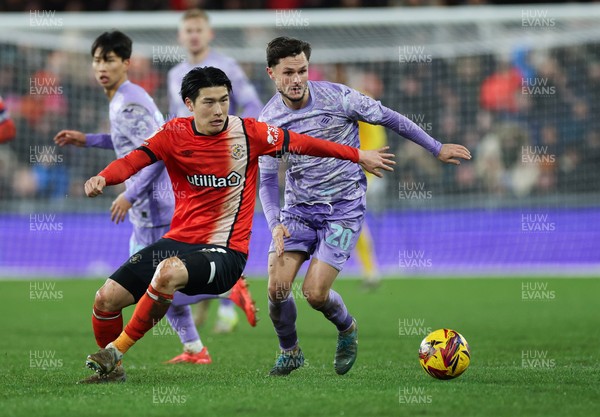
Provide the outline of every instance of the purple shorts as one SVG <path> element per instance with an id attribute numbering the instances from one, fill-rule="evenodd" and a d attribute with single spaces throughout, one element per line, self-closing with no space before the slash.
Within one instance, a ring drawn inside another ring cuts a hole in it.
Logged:
<path id="1" fill-rule="evenodd" d="M 330 265 L 339 271 L 343 269 L 344 264 L 349 258 L 355 246 L 361 231 L 366 209 L 365 195 L 361 199 L 350 201 L 340 201 L 333 203 L 303 204 L 281 209 L 281 222 L 287 227 L 292 237 L 284 239 L 285 251 L 297 251 L 304 252 Z M 271 241 L 270 252 L 274 252 L 274 245 Z"/>

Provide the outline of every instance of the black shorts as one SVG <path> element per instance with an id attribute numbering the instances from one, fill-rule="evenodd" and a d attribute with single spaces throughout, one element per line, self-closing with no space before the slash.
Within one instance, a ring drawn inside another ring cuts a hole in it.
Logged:
<path id="1" fill-rule="evenodd" d="M 191 244 L 177 241 L 170 239 L 162 238 L 131 256 L 110 278 L 120 284 L 134 296 L 136 302 L 141 298 L 152 281 L 155 271 L 162 260 L 172 257 L 178 257 L 186 266 L 189 277 L 188 284 L 179 291 L 189 295 L 204 294 L 221 294 L 230 290 L 240 277 L 246 264 L 247 256 L 240 252 L 221 246 L 205 244 Z"/>

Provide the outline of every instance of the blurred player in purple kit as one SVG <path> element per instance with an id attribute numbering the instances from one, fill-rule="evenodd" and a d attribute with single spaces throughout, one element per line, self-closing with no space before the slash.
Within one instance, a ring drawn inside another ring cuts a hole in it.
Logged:
<path id="1" fill-rule="evenodd" d="M 164 122 L 163 117 L 153 100 L 144 89 L 128 80 L 128 71 L 132 49 L 132 41 L 126 34 L 117 31 L 103 33 L 94 41 L 91 50 L 95 78 L 103 88 L 109 100 L 109 115 L 111 130 L 110 134 L 86 134 L 73 130 L 62 130 L 53 139 L 60 146 L 70 145 L 114 149 L 118 158 L 122 158 L 143 144 Z M 126 214 L 134 227 L 130 240 L 130 256 L 156 241 L 169 231 L 170 225 L 174 210 L 174 199 L 171 182 L 162 161 L 143 169 L 125 182 L 126 190 L 115 199 L 111 206 L 111 219 L 117 224 L 124 221 Z M 94 305 L 92 321 L 94 328 L 122 328 L 123 319 L 120 312 L 106 311 L 103 305 Z M 238 303 L 243 304 L 250 301 L 244 282 L 240 279 L 229 295 Z M 104 348 L 111 340 L 97 339 L 98 346 Z M 108 382 L 106 378 L 92 378 L 87 383 Z M 124 374 L 111 374 L 110 379 L 124 379 Z M 217 298 L 209 294 L 205 299 Z M 178 325 L 186 325 L 182 320 Z"/>
<path id="2" fill-rule="evenodd" d="M 187 117 L 192 114 L 182 101 L 179 93 L 183 77 L 194 67 L 212 66 L 220 69 L 226 73 L 231 81 L 233 89 L 231 100 L 231 113 L 243 117 L 257 117 L 262 108 L 262 104 L 255 89 L 237 62 L 232 58 L 211 49 L 210 43 L 215 37 L 209 23 L 209 16 L 201 9 L 192 9 L 185 12 L 182 17 L 179 29 L 179 41 L 186 49 L 188 56 L 187 61 L 180 63 L 168 71 L 169 111 L 172 117 Z"/>
<path id="3" fill-rule="evenodd" d="M 214 37 L 207 13 L 199 9 L 190 9 L 183 14 L 179 29 L 179 41 L 187 51 L 187 59 L 169 70 L 168 77 L 169 110 L 171 117 L 187 117 L 192 114 L 181 98 L 180 90 L 183 77 L 194 67 L 212 66 L 220 69 L 226 73 L 231 81 L 233 89 L 231 97 L 231 113 L 239 116 L 256 118 L 263 106 L 256 91 L 236 61 L 211 49 L 210 44 Z M 184 353 L 174 358 L 171 362 L 188 362 L 200 364 L 210 363 L 211 359 L 201 340 L 196 328 L 189 325 L 191 313 L 190 304 L 199 302 L 198 297 L 187 297 L 177 292 L 172 306 L 167 313 L 167 317 L 171 323 L 179 323 L 174 327 L 184 345 Z M 216 332 L 224 333 L 231 332 L 237 324 L 238 319 L 233 303 L 234 302 L 243 309 L 251 326 L 256 326 L 255 307 L 245 287 L 245 298 L 239 300 L 221 299 L 215 328 Z M 209 302 L 203 302 L 198 305 L 197 324 L 203 323 Z M 196 356 L 189 353 L 205 351 L 206 355 Z M 245 286 L 243 279 L 239 284 Z"/>
<path id="4" fill-rule="evenodd" d="M 293 282 L 300 267 L 308 258 L 312 257 L 302 288 L 302 293 L 313 308 L 322 312 L 336 327 L 339 333 L 333 368 L 340 375 L 349 371 L 357 358 L 357 322 L 349 313 L 340 295 L 330 288 L 356 244 L 365 216 L 366 204 L 365 200 L 366 180 L 364 172 L 346 161 L 324 158 L 290 155 L 290 166 L 286 172 L 285 205 L 280 211 L 277 174 L 278 162 L 275 158 L 262 156 L 260 162 L 260 197 L 273 239 L 269 256 L 269 314 L 278 336 L 281 350 L 270 375 L 286 375 L 304 364 L 304 357 L 299 345 L 295 324 L 297 314 L 294 298 L 290 295 Z M 376 101 L 344 85 L 321 81 L 308 81 L 308 69 L 311 51 L 310 45 L 304 41 L 280 36 L 267 45 L 267 73 L 275 84 L 278 93 L 266 104 L 258 119 L 277 126 L 359 148 L 358 121 L 384 126 L 422 146 L 443 162 L 459 164 L 458 158 L 470 159 L 470 152 L 462 145 L 442 144 L 430 136 L 407 118 Z"/>
<path id="5" fill-rule="evenodd" d="M 117 31 L 103 33 L 95 40 L 91 49 L 94 74 L 97 81 L 103 88 L 110 102 L 109 107 L 111 133 L 87 134 L 72 130 L 62 130 L 53 139 L 58 146 L 70 145 L 113 149 L 119 159 L 138 147 L 164 123 L 163 117 L 153 100 L 144 89 L 128 80 L 127 74 L 132 50 L 132 41 L 126 34 Z M 126 190 L 115 199 L 111 206 L 111 220 L 118 224 L 124 220 L 127 213 L 133 226 L 133 231 L 130 241 L 130 254 L 134 253 L 154 242 L 168 231 L 173 213 L 174 205 L 171 183 L 163 162 L 144 169 L 125 182 Z"/>

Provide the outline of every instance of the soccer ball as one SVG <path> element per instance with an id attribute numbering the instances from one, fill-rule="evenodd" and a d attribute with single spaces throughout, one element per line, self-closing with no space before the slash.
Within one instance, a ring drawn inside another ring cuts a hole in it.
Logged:
<path id="1" fill-rule="evenodd" d="M 420 345 L 419 354 L 420 363 L 424 370 L 434 378 L 443 380 L 456 378 L 462 374 L 468 367 L 470 363 L 470 348 L 465 338 L 459 333 L 450 329 L 440 329 L 432 332 L 424 338 Z"/>

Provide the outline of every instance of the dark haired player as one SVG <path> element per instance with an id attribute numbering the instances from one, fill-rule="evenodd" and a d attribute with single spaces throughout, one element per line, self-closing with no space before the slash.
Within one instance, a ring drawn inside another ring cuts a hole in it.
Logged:
<path id="1" fill-rule="evenodd" d="M 256 118 L 263 106 L 254 87 L 236 60 L 217 51 L 211 46 L 214 36 L 208 13 L 200 9 L 187 9 L 181 17 L 178 32 L 178 40 L 185 50 L 187 58 L 169 70 L 167 80 L 170 117 L 190 117 L 190 111 L 180 97 L 180 90 L 183 77 L 193 68 L 211 66 L 223 70 L 231 81 L 233 93 L 230 99 L 230 114 Z M 180 294 L 176 294 L 173 304 L 166 315 L 171 323 L 178 323 L 174 327 L 184 346 L 184 352 L 172 359 L 170 363 L 184 362 L 200 364 L 210 363 L 211 359 L 207 349 L 204 349 L 203 344 L 194 324 L 187 313 L 190 307 L 179 303 L 184 301 Z M 213 331 L 220 333 L 228 333 L 233 331 L 239 321 L 238 315 L 231 300 L 227 298 L 221 298 Z M 205 321 L 210 303 L 204 302 L 197 305 L 195 322 L 199 325 Z M 257 320 L 253 303 L 241 306 L 251 326 L 255 326 Z M 193 350 L 203 349 L 198 354 L 194 354 Z"/>
<path id="2" fill-rule="evenodd" d="M 95 336 L 114 341 L 88 357 L 86 364 L 108 382 L 125 379 L 110 377 L 115 372 L 125 375 L 120 363 L 123 355 L 164 316 L 176 290 L 188 295 L 203 294 L 221 294 L 231 289 L 243 270 L 246 262 L 254 209 L 259 155 L 281 155 L 291 149 L 296 152 L 315 156 L 343 158 L 360 164 L 368 171 L 381 176 L 380 170 L 391 170 L 394 163 L 384 149 L 377 151 L 366 151 L 317 139 L 256 121 L 228 115 L 231 83 L 223 71 L 212 67 L 192 69 L 182 80 L 181 96 L 194 116 L 170 120 L 141 146 L 123 158 L 117 160 L 86 182 L 85 191 L 90 198 L 100 195 L 105 186 L 119 184 L 141 169 L 158 161 L 164 162 L 174 188 L 186 192 L 175 194 L 175 210 L 170 229 L 160 240 L 136 253 L 115 272 L 96 295 L 95 303 L 117 312 L 126 306 L 137 303 L 133 316 L 122 332 L 103 328 L 104 334 Z"/>
<path id="3" fill-rule="evenodd" d="M 53 139 L 59 146 L 70 145 L 113 149 L 118 157 L 123 157 L 138 147 L 164 123 L 163 117 L 153 100 L 144 89 L 128 80 L 128 72 L 132 50 L 132 40 L 125 34 L 119 31 L 113 31 L 104 33 L 97 37 L 91 47 L 92 65 L 96 80 L 103 89 L 109 101 L 110 133 L 88 134 L 72 130 L 62 130 Z M 163 163 L 159 163 L 145 169 L 125 181 L 126 190 L 113 201 L 111 208 L 111 220 L 118 224 L 128 214 L 133 230 L 130 240 L 130 255 L 157 240 L 168 231 L 174 207 L 171 184 Z M 99 320 L 107 319 L 104 314 L 95 311 L 94 316 Z M 157 193 L 157 189 L 166 192 Z"/>
<path id="4" fill-rule="evenodd" d="M 144 89 L 128 80 L 128 72 L 132 50 L 132 40 L 121 31 L 103 32 L 91 46 L 92 65 L 95 77 L 109 99 L 110 134 L 87 134 L 72 130 L 62 130 L 53 139 L 60 146 L 71 145 L 113 149 L 118 157 L 123 157 L 138 147 L 163 124 L 163 117 L 153 100 Z M 111 219 L 117 224 L 123 220 L 127 214 L 133 226 L 129 247 L 130 256 L 162 237 L 169 229 L 174 209 L 174 199 L 171 183 L 163 163 L 161 162 L 143 169 L 125 182 L 126 190 L 113 201 L 111 208 Z M 184 346 L 184 353 L 176 358 L 197 363 L 210 363 L 210 357 L 206 348 L 202 346 L 192 319 L 187 317 L 178 317 L 175 321 Z M 121 311 L 111 310 L 99 304 L 93 306 L 92 323 L 94 328 L 112 328 L 121 331 L 123 326 Z M 254 305 L 243 278 L 234 287 L 230 293 L 224 295 L 249 312 L 254 313 Z M 98 347 L 105 347 L 112 339 L 97 338 Z M 91 378 L 88 382 L 105 382 L 100 378 Z M 178 293 L 177 303 L 186 297 Z M 97 334 L 101 335 L 106 333 L 98 329 Z M 206 299 L 218 297 L 205 295 Z M 112 378 L 121 376 L 113 373 Z"/>
<path id="5" fill-rule="evenodd" d="M 338 329 L 338 339 L 333 368 L 337 374 L 345 374 L 352 368 L 357 356 L 357 323 L 347 309 L 340 294 L 332 289 L 332 285 L 354 248 L 361 231 L 366 209 L 366 177 L 360 167 L 343 160 L 318 158 L 292 155 L 286 175 L 285 206 L 279 210 L 278 161 L 268 156 L 260 159 L 260 198 L 273 238 L 269 258 L 269 314 L 278 335 L 281 352 L 270 372 L 271 376 L 286 375 L 304 364 L 304 356 L 299 346 L 295 323 L 297 314 L 294 298 L 289 296 L 292 284 L 301 265 L 311 256 L 311 261 L 303 283 L 302 291 L 311 307 L 321 312 Z M 376 101 L 344 85 L 322 81 L 307 81 L 311 47 L 307 42 L 287 37 L 277 37 L 267 45 L 267 73 L 274 82 L 278 92 L 263 108 L 259 120 L 309 135 L 322 137 L 334 143 L 359 147 L 358 121 L 384 126 L 422 146 L 443 162 L 459 164 L 459 158 L 470 159 L 470 152 L 462 145 L 442 144 L 430 136 L 407 118 Z"/>

